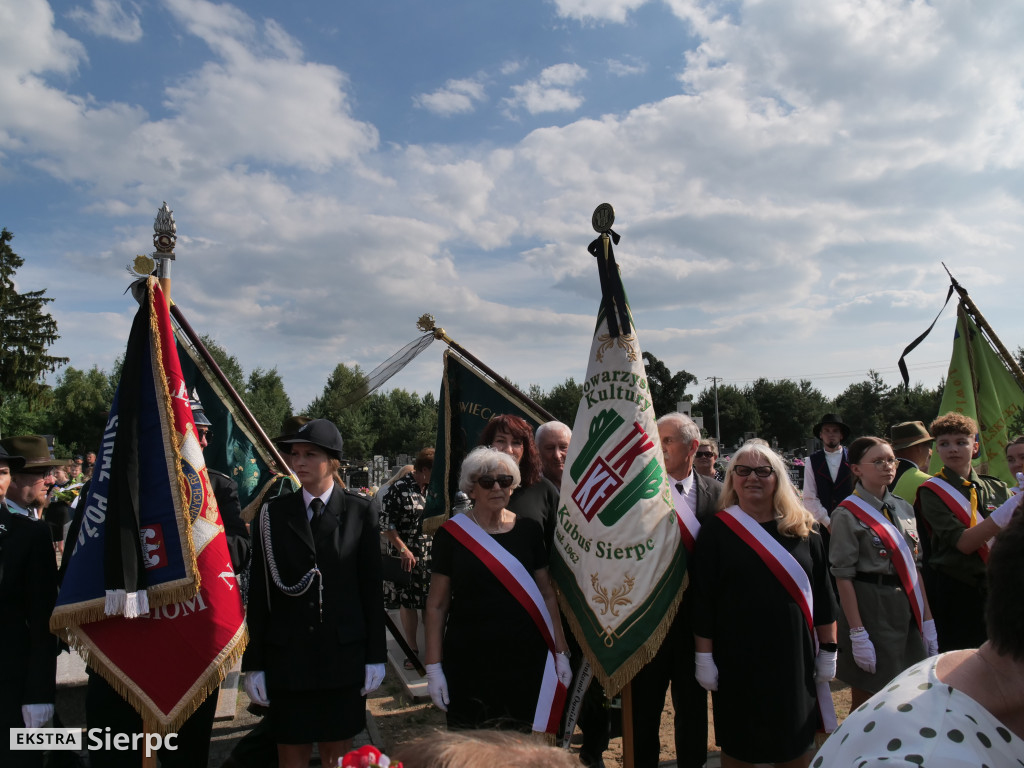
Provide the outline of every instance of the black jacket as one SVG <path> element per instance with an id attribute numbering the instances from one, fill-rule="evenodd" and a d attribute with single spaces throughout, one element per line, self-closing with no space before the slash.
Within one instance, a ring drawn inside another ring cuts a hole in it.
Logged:
<path id="1" fill-rule="evenodd" d="M 365 665 L 386 662 L 385 622 L 378 523 L 367 499 L 336 485 L 319 525 L 315 546 L 306 516 L 304 496 L 300 491 L 271 501 L 257 519 L 254 529 L 248 616 L 250 642 L 243 661 L 243 670 L 265 670 L 268 688 L 295 691 L 325 689 L 364 683 Z M 272 548 L 282 585 L 295 586 L 307 571 L 318 565 L 323 577 L 323 606 L 322 621 L 318 604 L 319 582 L 315 576 L 308 590 L 298 597 L 283 593 L 270 577 L 263 545 L 262 524 L 269 519 Z"/>
<path id="2" fill-rule="evenodd" d="M 243 572 L 250 553 L 250 536 L 247 528 L 241 517 L 241 509 L 239 500 L 237 483 L 225 474 L 207 467 L 208 472 L 224 527 L 233 569 L 238 574 Z"/>

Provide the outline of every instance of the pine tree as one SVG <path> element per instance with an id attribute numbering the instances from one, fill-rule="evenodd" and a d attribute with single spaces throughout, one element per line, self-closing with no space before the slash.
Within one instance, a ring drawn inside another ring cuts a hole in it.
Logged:
<path id="1" fill-rule="evenodd" d="M 0 396 L 24 395 L 31 404 L 48 388 L 42 380 L 44 372 L 52 372 L 68 362 L 68 358 L 48 355 L 49 347 L 59 338 L 57 323 L 45 309 L 45 305 L 54 300 L 45 296 L 45 290 L 19 293 L 14 286 L 14 274 L 25 262 L 9 247 L 14 235 L 4 227 L 0 233 Z"/>

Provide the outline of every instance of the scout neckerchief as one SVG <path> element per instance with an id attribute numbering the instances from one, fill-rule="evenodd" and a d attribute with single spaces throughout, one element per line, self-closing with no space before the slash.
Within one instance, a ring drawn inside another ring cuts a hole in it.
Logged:
<path id="1" fill-rule="evenodd" d="M 801 610 L 816 653 L 818 649 L 818 642 L 813 623 L 813 596 L 809 577 L 794 557 L 750 516 L 734 505 L 717 514 L 729 528 L 758 555 Z M 815 682 L 819 711 L 825 733 L 831 733 L 838 725 L 828 681 Z"/>
<path id="2" fill-rule="evenodd" d="M 872 531 L 894 555 L 891 560 L 909 601 L 919 631 L 923 631 L 924 596 L 919 581 L 917 568 L 911 551 L 904 537 L 896 527 L 865 500 L 855 494 L 846 498 L 839 506 L 845 508 L 858 520 L 869 527 Z"/>
<path id="3" fill-rule="evenodd" d="M 548 648 L 540 692 L 532 726 L 534 731 L 555 734 L 557 730 L 565 702 L 567 688 L 559 682 L 555 668 L 555 648 L 552 619 L 535 580 L 519 560 L 500 545 L 466 514 L 458 514 L 441 526 L 450 533 L 487 568 L 520 604 L 534 622 Z"/>
<path id="4" fill-rule="evenodd" d="M 683 542 L 688 554 L 692 554 L 700 527 L 700 523 L 695 515 L 690 509 L 685 499 L 685 495 L 682 489 L 683 482 L 681 481 L 673 483 L 676 493 L 673 494 L 674 503 Z M 696 483 L 695 477 L 692 482 Z"/>
<path id="5" fill-rule="evenodd" d="M 940 476 L 936 475 L 923 482 L 921 488 L 927 488 L 935 493 L 966 528 L 972 527 L 978 523 L 978 503 L 976 490 L 970 481 L 964 479 L 964 487 L 970 486 L 970 502 L 948 482 Z M 985 543 L 975 551 L 985 564 L 987 565 L 989 553 L 989 544 Z"/>

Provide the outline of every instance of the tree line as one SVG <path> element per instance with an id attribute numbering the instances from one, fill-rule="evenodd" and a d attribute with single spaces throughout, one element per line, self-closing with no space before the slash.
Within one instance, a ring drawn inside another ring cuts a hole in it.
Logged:
<path id="1" fill-rule="evenodd" d="M 12 235 L 6 228 L 0 231 L 0 418 L 0 436 L 27 433 L 56 435 L 56 454 L 62 457 L 97 449 L 120 373 L 120 360 L 109 373 L 96 367 L 86 371 L 67 365 L 68 359 L 50 355 L 48 350 L 59 337 L 57 324 L 47 311 L 46 290 L 16 291 L 14 273 L 25 263 L 11 248 Z M 717 409 L 724 452 L 731 451 L 750 433 L 771 441 L 781 450 L 801 449 L 812 436 L 813 427 L 825 412 L 839 412 L 855 435 L 887 435 L 892 424 L 910 420 L 929 421 L 937 415 L 944 384 L 930 390 L 918 384 L 908 390 L 886 385 L 876 371 L 868 371 L 866 380 L 851 385 L 835 398 L 828 398 L 809 381 L 759 379 L 743 387 L 727 384 L 717 386 Z M 344 437 L 347 457 L 363 461 L 377 454 L 392 458 L 434 444 L 437 426 L 437 399 L 433 393 L 421 395 L 398 388 L 354 398 L 366 376 L 359 366 L 338 365 L 328 378 L 321 393 L 301 413 L 312 418 L 327 418 L 337 424 Z M 295 412 L 277 369 L 254 368 L 246 375 L 240 361 L 209 336 L 203 336 L 204 343 L 268 436 L 278 435 L 283 421 Z M 698 393 L 686 392 L 699 379 L 684 369 L 674 373 L 650 352 L 642 354 L 656 414 L 675 411 L 679 401 L 692 400 L 692 414 L 703 417 L 705 434 L 715 436 L 716 390 L 709 386 Z M 582 394 L 582 385 L 571 377 L 547 390 L 529 384 L 525 393 L 559 420 L 572 426 Z M 44 374 L 59 370 L 55 386 L 46 384 Z M 1024 349 L 1018 348 L 1017 356 L 1024 365 Z"/>

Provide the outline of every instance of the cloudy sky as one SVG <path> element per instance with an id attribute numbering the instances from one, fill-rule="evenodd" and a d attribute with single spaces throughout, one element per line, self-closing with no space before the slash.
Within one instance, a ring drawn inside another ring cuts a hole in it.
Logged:
<path id="1" fill-rule="evenodd" d="M 194 326 L 220 341 L 247 369 L 277 366 L 297 409 L 309 403 L 338 361 L 371 369 L 416 335 L 415 320 L 430 311 L 450 335 L 512 381 L 545 387 L 583 375 L 599 294 L 589 217 L 598 202 L 613 203 L 622 240 L 616 251 L 643 345 L 671 367 L 741 385 L 756 377 L 809 379 L 831 396 L 876 368 L 893 385 L 901 349 L 929 325 L 945 297 L 947 264 L 1011 349 L 1024 342 L 1019 319 L 1024 103 L 1024 8 L 1017 3 L 957 0 L 519 0 L 512 2 L 385 0 L 369 3 L 173 0 L 6 0 L 0 4 L 0 219 L 27 265 L 17 274 L 19 290 L 46 288 L 63 337 L 54 350 L 79 367 L 109 367 L 123 349 L 133 312 L 125 267 L 136 253 L 151 251 L 152 220 L 164 200 L 174 211 L 179 233 L 173 294 Z M 946 371 L 954 320 L 951 307 L 910 361 L 912 378 L 933 387 Z M 441 347 L 436 343 L 392 383 L 422 393 L 439 389 Z"/>

